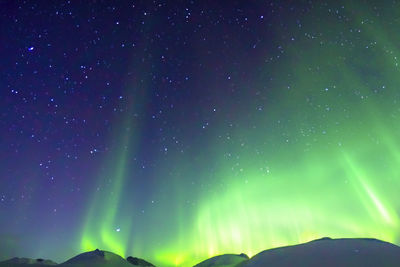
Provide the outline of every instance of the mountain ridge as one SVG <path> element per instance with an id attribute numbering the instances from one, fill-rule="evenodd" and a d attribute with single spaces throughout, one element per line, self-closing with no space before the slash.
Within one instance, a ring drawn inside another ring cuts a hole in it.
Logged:
<path id="1" fill-rule="evenodd" d="M 299 244 L 268 249 L 262 251 L 250 258 L 245 254 L 226 254 L 218 255 L 204 260 L 193 266 L 198 267 L 261 267 L 265 266 L 282 267 L 296 266 L 301 267 L 326 266 L 326 267 L 341 266 L 347 267 L 376 266 L 400 266 L 400 247 L 392 243 L 372 238 L 340 238 L 334 239 L 327 237 L 322 238 Z M 23 258 L 14 258 L 0 262 L 0 267 L 36 267 L 49 266 L 72 267 L 122 267 L 145 266 L 156 266 L 148 261 L 130 256 L 125 259 L 117 254 L 107 251 L 97 249 L 92 251 L 82 253 L 77 255 L 62 263 L 58 264 L 50 260 Z"/>

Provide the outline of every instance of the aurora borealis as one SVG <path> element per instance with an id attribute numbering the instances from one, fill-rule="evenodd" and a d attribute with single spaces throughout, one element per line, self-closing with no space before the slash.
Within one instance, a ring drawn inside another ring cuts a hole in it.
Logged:
<path id="1" fill-rule="evenodd" d="M 250 256 L 269 248 L 300 243 L 323 237 L 372 237 L 400 245 L 400 5 L 397 1 L 133 1 L 90 1 L 84 3 L 72 1 L 2 1 L 0 5 L 1 22 L 0 109 L 0 261 L 15 256 L 51 258 L 59 263 L 81 252 L 98 248 L 126 256 L 142 257 L 158 266 L 191 266 L 209 257 L 224 253 L 245 253 Z"/>

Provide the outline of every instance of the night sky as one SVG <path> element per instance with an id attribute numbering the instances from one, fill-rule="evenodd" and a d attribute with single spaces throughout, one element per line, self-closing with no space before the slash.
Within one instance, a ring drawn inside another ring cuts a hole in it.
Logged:
<path id="1" fill-rule="evenodd" d="M 15 256 L 50 258 L 60 263 L 79 253 L 98 248 L 126 256 L 132 255 L 162 266 L 189 266 L 220 253 L 246 253 L 250 256 L 268 248 L 299 243 L 322 237 L 373 237 L 400 245 L 400 1 L 65 1 L 0 1 L 0 261 Z"/>

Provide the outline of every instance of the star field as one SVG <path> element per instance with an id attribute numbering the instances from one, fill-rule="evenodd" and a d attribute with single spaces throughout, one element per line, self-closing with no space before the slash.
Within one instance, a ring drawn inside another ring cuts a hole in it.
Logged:
<path id="1" fill-rule="evenodd" d="M 0 160 L 0 260 L 16 256 L 49 258 L 61 262 L 78 253 L 98 248 L 111 251 L 125 257 L 131 255 L 147 259 L 158 266 L 190 266 L 212 256 L 223 253 L 246 253 L 250 256 L 268 248 L 299 243 L 322 237 L 373 237 L 400 245 L 400 169 L 400 92 L 399 1 L 363 1 L 352 1 L 165 1 L 52 1 L 4 1 L 0 3 Z"/>

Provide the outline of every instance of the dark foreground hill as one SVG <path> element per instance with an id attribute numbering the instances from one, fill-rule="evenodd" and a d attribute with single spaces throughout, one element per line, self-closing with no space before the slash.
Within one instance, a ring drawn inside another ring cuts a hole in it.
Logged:
<path id="1" fill-rule="evenodd" d="M 125 259 L 118 255 L 110 252 L 96 249 L 96 250 L 80 254 L 72 258 L 61 264 L 57 264 L 51 261 L 38 259 L 38 260 L 23 258 L 14 258 L 6 261 L 0 262 L 0 267 L 41 267 L 45 266 L 74 267 L 123 267 L 146 266 L 155 266 L 150 263 L 144 260 L 136 258 L 130 257 Z"/>
<path id="2" fill-rule="evenodd" d="M 219 255 L 206 260 L 194 266 L 197 267 L 290 267 L 294 266 L 299 267 L 318 267 L 322 266 L 327 267 L 339 266 L 344 267 L 359 267 L 378 266 L 382 267 L 400 266 L 400 247 L 389 243 L 374 239 L 337 239 L 323 238 L 306 243 L 292 246 L 276 248 L 263 251 L 249 259 L 245 254 L 236 255 L 232 254 Z M 0 262 L 0 267 L 28 267 L 39 266 L 82 267 L 122 267 L 145 266 L 155 266 L 144 260 L 128 256 L 127 260 L 113 253 L 99 250 L 92 251 L 80 254 L 61 264 L 57 264 L 49 260 L 20 258 L 14 258 L 6 261 Z"/>
<path id="3" fill-rule="evenodd" d="M 381 267 L 386 266 L 400 266 L 400 247 L 389 243 L 374 239 L 337 239 L 323 238 L 302 244 L 266 250 L 259 253 L 248 260 L 238 257 L 241 255 L 224 255 L 218 256 L 219 260 L 215 261 L 215 257 L 204 261 L 195 267 L 264 267 L 270 266 L 277 267 L 322 267 L 335 267 L 339 266 L 344 267 L 358 267 L 377 266 Z"/>

